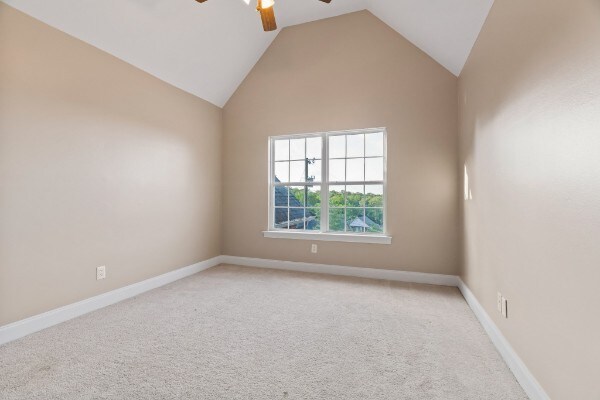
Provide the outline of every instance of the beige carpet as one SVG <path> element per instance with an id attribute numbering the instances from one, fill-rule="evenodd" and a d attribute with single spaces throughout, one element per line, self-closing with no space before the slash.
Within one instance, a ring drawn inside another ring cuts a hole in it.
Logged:
<path id="1" fill-rule="evenodd" d="M 224 266 L 220 266 L 161 288 L 0 347 L 0 398 L 4 400 L 21 399 L 179 399 L 461 399 L 526 399 L 525 395 L 457 290 L 452 288 Z"/>

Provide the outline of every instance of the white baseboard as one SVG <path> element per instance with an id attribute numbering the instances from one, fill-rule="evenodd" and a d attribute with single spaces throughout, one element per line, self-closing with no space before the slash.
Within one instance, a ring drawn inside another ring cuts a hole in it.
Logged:
<path id="1" fill-rule="evenodd" d="M 380 269 L 321 264 L 273 260 L 223 255 L 221 258 L 221 263 L 253 267 L 315 273 L 375 279 L 446 286 L 458 287 L 458 277 L 453 275 L 448 275 L 425 273 Z"/>
<path id="2" fill-rule="evenodd" d="M 197 263 L 187 267 L 182 268 L 124 287 L 71 304 L 22 320 L 0 327 L 0 345 L 12 341 L 41 330 L 69 320 L 82 315 L 116 303 L 148 291 L 165 285 L 220 264 L 220 256 L 208 260 Z"/>
<path id="3" fill-rule="evenodd" d="M 0 327 L 0 345 L 77 317 L 192 275 L 220 264 L 231 264 L 243 266 L 335 275 L 447 286 L 458 287 L 465 299 L 503 358 L 531 400 L 551 400 L 492 320 L 467 286 L 458 276 L 380 269 L 272 260 L 232 256 L 217 256 L 217 257 L 121 288 L 109 292 L 7 325 Z"/>
<path id="4" fill-rule="evenodd" d="M 550 398 L 514 350 L 507 340 L 467 286 L 459 277 L 458 280 L 458 287 L 466 301 L 487 333 L 491 340 L 522 387 L 531 400 L 550 400 Z"/>

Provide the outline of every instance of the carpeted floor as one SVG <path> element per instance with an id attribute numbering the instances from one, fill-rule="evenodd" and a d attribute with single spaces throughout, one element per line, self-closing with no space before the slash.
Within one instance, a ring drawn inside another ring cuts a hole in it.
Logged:
<path id="1" fill-rule="evenodd" d="M 227 266 L 221 266 L 0 347 L 0 399 L 41 399 L 325 399 L 329 400 L 376 399 L 493 399 L 510 400 L 527 398 L 495 349 L 456 288 L 440 287 Z"/>

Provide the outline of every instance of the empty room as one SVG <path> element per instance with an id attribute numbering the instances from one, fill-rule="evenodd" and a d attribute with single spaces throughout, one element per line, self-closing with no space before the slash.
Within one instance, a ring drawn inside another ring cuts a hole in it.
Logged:
<path id="1" fill-rule="evenodd" d="M 583 0 L 0 0 L 0 400 L 180 399 L 185 400 L 600 400 L 600 0 Z"/>

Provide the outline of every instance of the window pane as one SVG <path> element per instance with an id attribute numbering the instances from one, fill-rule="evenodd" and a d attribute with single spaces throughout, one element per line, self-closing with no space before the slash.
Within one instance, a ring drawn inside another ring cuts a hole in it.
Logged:
<path id="1" fill-rule="evenodd" d="M 322 173 L 321 169 L 322 161 L 320 160 L 309 160 L 308 163 L 308 177 L 307 181 L 310 182 L 321 182 Z"/>
<path id="2" fill-rule="evenodd" d="M 364 185 L 347 185 L 346 188 L 346 206 L 351 207 L 364 207 Z"/>
<path id="3" fill-rule="evenodd" d="M 305 196 L 304 187 L 291 187 L 290 189 L 289 206 L 292 207 L 304 207 Z"/>
<path id="4" fill-rule="evenodd" d="M 306 211 L 306 215 L 305 230 L 321 230 L 321 223 L 320 225 L 321 218 L 321 208 L 307 208 Z"/>
<path id="5" fill-rule="evenodd" d="M 366 185 L 365 192 L 366 193 L 365 198 L 365 203 L 366 207 L 383 207 L 383 185 Z"/>
<path id="6" fill-rule="evenodd" d="M 289 198 L 289 188 L 284 186 L 275 186 L 274 189 L 274 206 L 277 207 L 287 207 L 290 205 L 288 204 Z"/>
<path id="7" fill-rule="evenodd" d="M 290 163 L 290 182 L 305 182 L 305 173 L 306 175 L 305 166 L 306 162 L 304 161 L 293 161 L 291 162 Z"/>
<path id="8" fill-rule="evenodd" d="M 290 140 L 290 160 L 303 160 L 305 157 L 305 139 L 303 138 L 301 139 L 294 139 Z"/>
<path id="9" fill-rule="evenodd" d="M 383 158 L 366 158 L 365 161 L 365 180 L 370 181 L 383 181 Z"/>
<path id="10" fill-rule="evenodd" d="M 364 215 L 364 210 L 361 208 L 347 208 L 346 211 L 347 230 L 354 232 L 365 232 L 367 226 L 365 222 Z"/>
<path id="11" fill-rule="evenodd" d="M 346 181 L 364 181 L 364 159 L 360 158 L 360 159 L 347 159 L 347 164 Z"/>
<path id="12" fill-rule="evenodd" d="M 333 185 L 329 187 L 329 205 L 332 207 L 345 207 L 345 196 L 344 192 L 345 188 L 343 185 Z"/>
<path id="13" fill-rule="evenodd" d="M 383 132 L 378 132 L 376 133 L 366 134 L 365 154 L 367 157 L 372 156 L 383 156 L 384 149 L 383 142 Z"/>
<path id="14" fill-rule="evenodd" d="M 304 208 L 290 208 L 289 211 L 289 229 L 303 230 L 304 228 Z"/>
<path id="15" fill-rule="evenodd" d="M 329 160 L 329 180 L 333 182 L 340 182 L 345 181 L 345 160 L 341 159 L 342 160 Z"/>
<path id="16" fill-rule="evenodd" d="M 345 209 L 341 208 L 329 208 L 329 230 L 336 232 L 345 232 L 345 218 L 344 213 Z"/>
<path id="17" fill-rule="evenodd" d="M 344 158 L 346 153 L 345 145 L 346 137 L 345 135 L 335 135 L 333 136 L 329 136 L 329 158 Z"/>
<path id="18" fill-rule="evenodd" d="M 306 206 L 309 207 L 319 207 L 321 204 L 321 186 L 314 186 L 310 187 L 307 187 L 307 201 Z"/>
<path id="19" fill-rule="evenodd" d="M 380 233 L 383 232 L 383 209 L 379 208 L 375 209 L 366 208 L 366 216 L 365 221 L 368 226 L 366 230 L 368 232 Z"/>
<path id="20" fill-rule="evenodd" d="M 289 158 L 289 140 L 276 140 L 275 143 L 274 148 L 275 152 L 274 159 L 276 161 L 281 161 L 288 160 Z"/>
<path id="21" fill-rule="evenodd" d="M 277 162 L 276 161 L 274 170 L 275 176 L 275 180 L 281 182 L 289 182 L 289 162 Z"/>
<path id="22" fill-rule="evenodd" d="M 357 134 L 353 135 L 347 135 L 347 157 L 364 157 L 364 140 L 365 136 L 362 134 Z"/>
<path id="23" fill-rule="evenodd" d="M 320 137 L 315 137 L 311 138 L 307 138 L 307 152 L 306 157 L 310 159 L 322 159 L 322 138 Z"/>
<path id="24" fill-rule="evenodd" d="M 288 208 L 279 208 L 279 207 L 274 209 L 274 227 L 277 228 L 283 229 L 287 229 L 288 223 Z"/>

